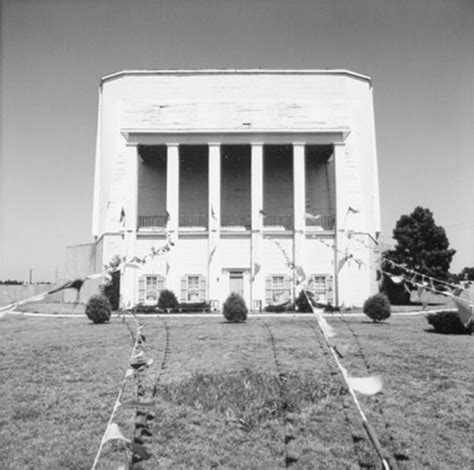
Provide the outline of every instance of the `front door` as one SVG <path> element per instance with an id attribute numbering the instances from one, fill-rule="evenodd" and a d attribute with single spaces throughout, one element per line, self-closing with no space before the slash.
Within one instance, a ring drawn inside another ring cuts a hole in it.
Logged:
<path id="1" fill-rule="evenodd" d="M 230 293 L 234 292 L 242 296 L 244 295 L 243 271 L 230 271 L 229 276 L 230 281 L 229 286 Z"/>

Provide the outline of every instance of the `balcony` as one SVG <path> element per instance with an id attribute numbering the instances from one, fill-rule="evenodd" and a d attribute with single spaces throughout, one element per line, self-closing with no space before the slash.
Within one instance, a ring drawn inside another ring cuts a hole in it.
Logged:
<path id="1" fill-rule="evenodd" d="M 199 230 L 207 230 L 208 226 L 208 214 L 190 214 L 188 215 L 179 215 L 179 228 Z"/>
<path id="2" fill-rule="evenodd" d="M 221 226 L 225 231 L 225 229 L 234 230 L 251 230 L 251 219 L 250 215 L 246 216 L 234 215 L 221 215 Z"/>
<path id="3" fill-rule="evenodd" d="M 166 215 L 159 215 L 147 216 L 139 215 L 137 222 L 137 230 L 163 230 L 166 225 L 167 219 Z"/>
<path id="4" fill-rule="evenodd" d="M 307 230 L 312 231 L 334 231 L 335 229 L 336 220 L 335 211 L 331 210 L 326 210 L 322 211 L 320 210 L 315 211 L 318 216 L 317 218 L 310 217 L 306 216 L 306 226 Z"/>
<path id="5" fill-rule="evenodd" d="M 284 215 L 278 214 L 268 214 L 264 216 L 264 227 L 269 229 L 278 230 L 293 230 L 293 215 L 285 214 Z"/>

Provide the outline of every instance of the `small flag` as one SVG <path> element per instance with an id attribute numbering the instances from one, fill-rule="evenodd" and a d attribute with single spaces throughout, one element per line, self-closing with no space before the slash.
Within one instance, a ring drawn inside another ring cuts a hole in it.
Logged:
<path id="1" fill-rule="evenodd" d="M 310 213 L 305 213 L 305 219 L 314 220 L 316 220 L 320 218 L 321 216 L 320 214 L 314 215 Z"/>
<path id="2" fill-rule="evenodd" d="M 254 281 L 257 275 L 260 271 L 261 267 L 259 263 L 255 262 L 254 265 L 254 272 L 251 281 L 252 282 Z"/>
<path id="3" fill-rule="evenodd" d="M 465 299 L 458 298 L 454 298 L 453 300 L 457 308 L 459 318 L 466 328 L 472 320 L 473 314 L 473 306 L 468 303 Z"/>
<path id="4" fill-rule="evenodd" d="M 361 378 L 347 377 L 347 381 L 349 385 L 353 390 L 365 395 L 373 395 L 378 393 L 382 390 L 383 386 L 383 381 L 381 375 L 372 376 Z"/>
<path id="5" fill-rule="evenodd" d="M 126 217 L 124 208 L 122 207 L 119 220 L 119 223 L 123 225 L 125 223 L 125 219 Z"/>
<path id="6" fill-rule="evenodd" d="M 295 271 L 295 273 L 297 277 L 297 284 L 299 284 L 303 283 L 306 279 L 307 276 L 306 275 L 302 267 L 300 266 L 296 266 Z"/>
<path id="7" fill-rule="evenodd" d="M 119 426 L 115 423 L 110 423 L 104 435 L 103 441 L 104 443 L 110 440 L 122 440 L 126 442 L 131 443 L 131 440 L 125 437 L 120 430 Z"/>
<path id="8" fill-rule="evenodd" d="M 216 222 L 217 220 L 217 218 L 213 207 L 211 204 L 211 214 L 212 220 L 213 218 Z"/>
<path id="9" fill-rule="evenodd" d="M 360 211 L 356 209 L 351 206 L 348 206 L 347 212 L 351 214 L 356 214 L 360 212 Z"/>
<path id="10" fill-rule="evenodd" d="M 217 245 L 215 245 L 212 250 L 209 256 L 209 261 L 208 259 L 209 264 L 210 264 L 215 253 L 217 248 Z"/>
<path id="11" fill-rule="evenodd" d="M 403 280 L 404 279 L 400 276 L 396 276 L 391 274 L 388 274 L 388 275 L 393 282 L 397 284 L 400 284 Z"/>

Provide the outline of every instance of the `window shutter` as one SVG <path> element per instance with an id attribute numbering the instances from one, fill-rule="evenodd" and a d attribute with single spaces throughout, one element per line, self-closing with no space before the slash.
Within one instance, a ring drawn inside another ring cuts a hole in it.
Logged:
<path id="1" fill-rule="evenodd" d="M 206 279 L 204 275 L 199 275 L 199 295 L 200 301 L 205 301 L 206 299 Z"/>
<path id="2" fill-rule="evenodd" d="M 284 296 L 285 300 L 287 300 L 291 298 L 291 280 L 290 276 L 286 275 L 285 274 L 283 285 L 284 292 Z"/>
<path id="3" fill-rule="evenodd" d="M 181 279 L 181 291 L 180 295 L 181 299 L 182 302 L 186 302 L 187 298 L 187 276 L 182 276 Z"/>
<path id="4" fill-rule="evenodd" d="M 326 278 L 326 294 L 327 302 L 333 304 L 334 300 L 333 289 L 334 291 L 333 284 L 333 276 L 331 275 L 327 275 Z"/>
<path id="5" fill-rule="evenodd" d="M 139 277 L 138 284 L 138 303 L 143 304 L 145 301 L 145 275 L 144 277 L 143 275 Z"/>
<path id="6" fill-rule="evenodd" d="M 158 278 L 157 285 L 157 289 L 158 299 L 160 294 L 165 288 L 165 279 L 163 276 L 159 276 Z"/>
<path id="7" fill-rule="evenodd" d="M 271 276 L 267 276 L 265 279 L 265 292 L 266 304 L 268 305 L 272 304 L 272 278 Z"/>

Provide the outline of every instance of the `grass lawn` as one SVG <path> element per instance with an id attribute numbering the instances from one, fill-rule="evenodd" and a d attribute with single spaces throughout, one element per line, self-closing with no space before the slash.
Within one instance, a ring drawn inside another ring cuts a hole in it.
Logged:
<path id="1" fill-rule="evenodd" d="M 252 318 L 245 324 L 225 324 L 221 318 L 142 318 L 146 339 L 146 355 L 155 359 L 144 385 L 155 386 L 152 433 L 146 444 L 153 457 L 134 465 L 138 469 L 181 468 L 285 468 L 285 458 L 292 469 L 321 469 L 356 468 L 378 462 L 367 443 L 358 417 L 333 368 L 312 316 L 295 318 Z M 131 349 L 131 338 L 126 325 L 116 318 L 108 325 L 93 326 L 86 318 L 37 318 L 6 315 L 0 322 L 0 469 L 78 469 L 91 467 L 128 362 Z M 472 467 L 472 403 L 474 384 L 471 369 L 474 346 L 473 337 L 440 335 L 427 332 L 429 327 L 424 317 L 394 317 L 384 324 L 373 324 L 360 317 L 340 318 L 336 316 L 328 320 L 338 333 L 335 340 L 344 357 L 341 361 L 353 376 L 382 373 L 385 381 L 384 392 L 376 397 L 359 397 L 385 449 L 409 458 L 399 462 L 400 469 L 466 469 Z M 110 442 L 105 445 L 99 468 L 117 468 L 116 464 L 124 455 L 119 444 Z M 124 411 L 116 416 L 121 428 L 129 438 L 133 432 L 133 413 Z M 131 385 L 126 389 L 124 400 L 135 395 Z"/>

